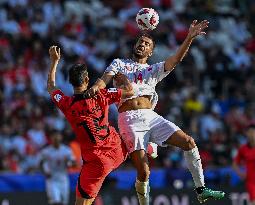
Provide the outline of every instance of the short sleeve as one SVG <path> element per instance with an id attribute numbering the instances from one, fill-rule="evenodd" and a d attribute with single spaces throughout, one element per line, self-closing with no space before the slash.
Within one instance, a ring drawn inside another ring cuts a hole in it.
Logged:
<path id="1" fill-rule="evenodd" d="M 48 158 L 49 155 L 48 150 L 46 147 L 45 149 L 44 149 L 40 152 L 39 152 L 37 160 L 38 165 L 39 167 L 41 163 L 43 163 L 42 166 L 43 172 L 48 173 L 50 173 L 50 170 Z"/>
<path id="2" fill-rule="evenodd" d="M 101 94 L 102 92 L 104 95 L 108 100 L 109 105 L 115 103 L 119 103 L 121 99 L 122 94 L 122 90 L 121 89 L 113 88 L 108 88 L 110 89 L 106 89 L 102 90 Z"/>
<path id="3" fill-rule="evenodd" d="M 70 147 L 67 147 L 66 151 L 67 153 L 67 159 L 71 161 L 75 161 L 75 158 L 73 153 Z"/>
<path id="4" fill-rule="evenodd" d="M 164 65 L 165 67 L 165 62 L 163 62 L 165 61 L 154 64 L 149 67 L 149 71 L 150 69 L 153 75 L 153 77 L 157 79 L 157 82 L 159 82 L 164 78 L 171 72 L 169 71 L 165 71 Z"/>
<path id="5" fill-rule="evenodd" d="M 105 73 L 108 73 L 112 75 L 116 75 L 121 69 L 121 60 L 119 59 L 114 59 L 110 65 L 106 68 Z"/>
<path id="6" fill-rule="evenodd" d="M 234 160 L 237 164 L 241 164 L 244 157 L 243 156 L 243 147 L 241 147 L 238 151 L 236 157 L 235 156 Z"/>
<path id="7" fill-rule="evenodd" d="M 67 106 L 67 95 L 66 97 L 62 91 L 58 89 L 59 90 L 55 90 L 53 93 L 52 91 L 51 98 L 54 103 L 61 111 L 65 111 L 65 110 Z"/>
<path id="8" fill-rule="evenodd" d="M 39 166 L 41 162 L 45 161 L 47 158 L 47 150 L 46 149 L 42 149 L 37 155 L 37 158 L 36 158 L 38 165 Z"/>

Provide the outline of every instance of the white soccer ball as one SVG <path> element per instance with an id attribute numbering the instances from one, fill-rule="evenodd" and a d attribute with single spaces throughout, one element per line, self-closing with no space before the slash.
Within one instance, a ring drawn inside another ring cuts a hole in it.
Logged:
<path id="1" fill-rule="evenodd" d="M 139 29 L 144 30 L 152 30 L 156 28 L 159 22 L 159 16 L 157 12 L 154 9 L 150 8 L 143 8 L 137 13 L 136 17 L 136 21 L 139 28 Z"/>

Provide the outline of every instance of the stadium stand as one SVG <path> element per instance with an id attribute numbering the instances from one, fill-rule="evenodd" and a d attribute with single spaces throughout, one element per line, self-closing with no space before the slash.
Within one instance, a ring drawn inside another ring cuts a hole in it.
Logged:
<path id="1" fill-rule="evenodd" d="M 205 170 L 214 170 L 220 172 L 230 166 L 237 149 L 240 145 L 246 142 L 245 135 L 246 126 L 255 122 L 255 56 L 255 40 L 254 36 L 255 28 L 253 22 L 255 11 L 255 2 L 251 0 L 217 0 L 213 1 L 193 0 L 125 0 L 121 1 L 99 0 L 80 1 L 76 0 L 1 0 L 0 5 L 0 112 L 2 116 L 0 120 L 0 173 L 6 173 L 33 174 L 38 172 L 37 161 L 37 155 L 42 148 L 49 143 L 48 133 L 54 129 L 58 130 L 62 133 L 67 144 L 73 142 L 75 138 L 68 124 L 50 101 L 46 88 L 47 71 L 49 66 L 48 57 L 48 48 L 53 42 L 61 47 L 63 59 L 60 64 L 57 77 L 57 84 L 67 94 L 72 94 L 71 87 L 67 85 L 67 76 L 68 66 L 75 62 L 86 62 L 89 68 L 91 83 L 95 81 L 102 73 L 113 58 L 120 57 L 126 58 L 130 56 L 133 41 L 139 31 L 134 20 L 137 11 L 143 6 L 156 8 L 160 15 L 160 23 L 156 31 L 152 32 L 157 44 L 151 62 L 161 61 L 167 56 L 173 53 L 186 36 L 191 19 L 206 19 L 211 22 L 206 37 L 202 37 L 197 40 L 184 60 L 157 88 L 160 98 L 156 110 L 161 115 L 174 122 L 195 138 L 198 144 Z M 171 170 L 175 169 L 182 170 L 186 169 L 181 151 L 175 148 L 158 150 L 160 157 L 151 163 L 152 168 L 163 170 L 166 178 L 171 181 Z M 218 174 L 212 176 L 212 183 L 227 183 L 225 178 Z M 116 109 L 112 108 L 110 114 L 112 124 L 116 125 Z M 129 170 L 132 166 L 128 160 L 119 170 L 123 171 Z"/>

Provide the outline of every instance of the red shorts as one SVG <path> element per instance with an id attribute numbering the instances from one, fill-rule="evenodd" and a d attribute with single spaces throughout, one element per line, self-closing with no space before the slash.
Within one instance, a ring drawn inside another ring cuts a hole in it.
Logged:
<path id="1" fill-rule="evenodd" d="M 246 186 L 247 190 L 249 195 L 250 201 L 255 201 L 255 183 L 247 183 Z"/>
<path id="2" fill-rule="evenodd" d="M 122 143 L 120 147 L 118 146 L 110 150 L 105 151 L 103 150 L 98 150 L 98 154 L 97 155 L 93 160 L 85 161 L 82 167 L 78 180 L 76 188 L 76 196 L 79 197 L 87 199 L 94 198 L 96 197 L 101 187 L 103 182 L 108 174 L 115 169 L 123 162 L 124 162 L 127 156 L 127 152 L 124 143 Z"/>

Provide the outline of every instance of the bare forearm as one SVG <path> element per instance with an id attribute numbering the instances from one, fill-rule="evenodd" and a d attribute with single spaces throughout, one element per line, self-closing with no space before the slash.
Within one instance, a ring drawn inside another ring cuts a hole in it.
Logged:
<path id="1" fill-rule="evenodd" d="M 93 87 L 97 87 L 99 89 L 104 89 L 108 83 L 112 80 L 113 76 L 108 74 L 109 73 L 104 73 L 102 77 L 97 80 L 93 86 Z"/>
<path id="2" fill-rule="evenodd" d="M 123 92 L 123 94 L 122 98 L 127 98 L 132 97 L 135 93 L 134 89 L 130 82 L 126 77 L 123 82 L 122 88 Z"/>
<path id="3" fill-rule="evenodd" d="M 133 90 L 125 91 L 127 90 L 122 90 L 122 94 L 121 98 L 123 99 L 132 97 L 134 95 L 134 91 Z"/>
<path id="4" fill-rule="evenodd" d="M 99 89 L 104 89 L 106 86 L 106 82 L 100 78 L 98 78 L 94 85 L 93 86 L 93 87 L 97 87 Z"/>
<path id="5" fill-rule="evenodd" d="M 238 165 L 234 162 L 233 164 L 233 168 L 237 174 L 238 176 L 242 176 L 244 173 L 243 172 Z"/>
<path id="6" fill-rule="evenodd" d="M 203 31 L 208 27 L 209 22 L 207 20 L 203 20 L 199 24 L 197 20 L 194 20 L 190 26 L 188 35 L 182 44 L 177 51 L 175 55 L 168 58 L 165 62 L 165 71 L 169 71 L 173 70 L 176 65 L 180 62 L 182 61 L 182 60 L 185 56 L 194 38 L 200 35 L 203 35 L 207 33 Z"/>
<path id="7" fill-rule="evenodd" d="M 119 72 L 120 73 L 118 73 L 114 76 L 115 84 L 118 87 L 122 89 L 122 98 L 128 98 L 134 95 L 134 90 L 132 85 L 128 78 L 124 74 Z"/>
<path id="8" fill-rule="evenodd" d="M 50 70 L 48 76 L 47 85 L 47 89 L 50 95 L 57 89 L 55 86 L 55 78 L 57 66 L 60 59 L 61 54 L 60 50 L 61 49 L 56 46 L 52 46 L 49 48 L 50 62 L 51 60 Z"/>
<path id="9" fill-rule="evenodd" d="M 122 78 L 122 80 L 120 81 L 116 80 L 116 86 L 121 88 L 127 92 L 134 90 L 133 89 L 132 85 L 128 79 L 126 78 Z"/>
<path id="10" fill-rule="evenodd" d="M 48 75 L 47 88 L 49 93 L 50 93 L 56 88 L 55 85 L 56 74 L 56 70 L 58 63 L 58 61 L 53 61 L 55 62 L 51 62 L 50 70 Z"/>
<path id="11" fill-rule="evenodd" d="M 194 39 L 189 36 L 188 35 L 182 44 L 177 51 L 175 55 L 176 61 L 178 63 L 183 60 L 183 59 L 188 51 L 191 44 L 193 40 Z"/>
<path id="12" fill-rule="evenodd" d="M 188 35 L 184 41 L 178 49 L 176 53 L 172 56 L 168 58 L 165 62 L 165 70 L 167 71 L 171 71 L 178 63 L 182 61 L 188 51 L 191 44 L 193 40 L 193 38 L 192 37 Z"/>

